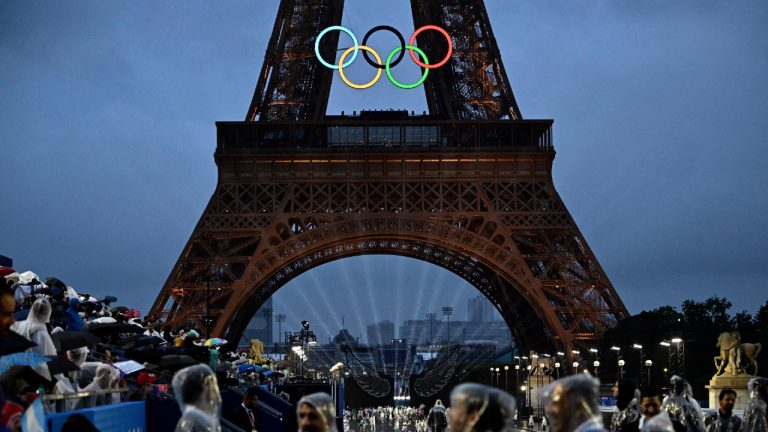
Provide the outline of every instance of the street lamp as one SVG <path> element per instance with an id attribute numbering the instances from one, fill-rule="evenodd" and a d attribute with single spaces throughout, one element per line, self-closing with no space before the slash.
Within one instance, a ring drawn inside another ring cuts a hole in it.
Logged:
<path id="1" fill-rule="evenodd" d="M 493 386 L 493 379 L 494 371 L 494 367 L 490 367 L 490 385 Z"/>
<path id="2" fill-rule="evenodd" d="M 207 271 L 199 277 L 198 281 L 202 283 L 204 277 L 206 295 L 205 312 L 204 325 L 207 339 L 211 337 L 210 333 L 212 321 L 211 314 L 211 284 L 221 282 L 221 268 L 215 264 L 211 264 Z M 217 291 L 221 291 L 221 288 L 217 288 Z"/>
<path id="3" fill-rule="evenodd" d="M 442 307 L 442 314 L 447 317 L 448 342 L 450 344 L 451 339 L 450 326 L 450 316 L 453 314 L 454 308 L 450 306 L 444 306 L 446 307 Z"/>
<path id="4" fill-rule="evenodd" d="M 619 376 L 620 374 L 620 378 L 623 378 L 623 374 L 624 372 L 623 367 L 624 369 L 625 362 L 623 359 L 619 359 L 621 360 L 618 360 L 618 365 L 620 369 Z"/>
<path id="5" fill-rule="evenodd" d="M 613 346 L 609 349 L 616 352 L 617 358 L 617 362 L 622 361 L 621 348 L 617 346 Z M 618 379 L 624 378 L 623 377 L 623 369 L 621 372 L 617 371 Z"/>
<path id="6" fill-rule="evenodd" d="M 500 370 L 497 366 L 495 369 L 496 375 L 496 386 L 499 387 L 500 385 L 499 381 L 500 375 Z"/>
<path id="7" fill-rule="evenodd" d="M 637 382 L 640 383 L 642 378 L 642 369 L 644 360 L 643 347 L 642 345 L 636 343 L 631 346 L 635 349 L 639 350 L 640 355 L 639 368 L 639 373 L 638 377 Z"/>
<path id="8" fill-rule="evenodd" d="M 671 339 L 671 342 L 676 345 L 676 368 L 673 372 L 679 375 L 684 376 L 685 372 L 685 345 L 683 339 L 676 337 Z"/>
<path id="9" fill-rule="evenodd" d="M 649 359 L 644 361 L 644 363 L 647 369 L 647 380 L 646 385 L 650 385 L 651 383 L 651 368 L 653 363 L 652 360 Z"/>
<path id="10" fill-rule="evenodd" d="M 505 376 L 505 391 L 508 391 L 508 376 L 509 366 L 507 365 L 504 366 Z"/>
<path id="11" fill-rule="evenodd" d="M 282 341 L 284 337 L 281 331 L 281 327 L 282 323 L 286 321 L 286 315 L 284 314 L 274 314 L 275 320 L 278 324 L 278 344 L 279 352 L 282 352 Z"/>
<path id="12" fill-rule="evenodd" d="M 671 346 L 671 342 L 669 341 L 660 341 L 660 346 L 666 347 L 667 351 L 667 367 L 664 368 L 664 377 L 666 383 L 666 373 L 671 366 L 672 360 Z"/>
<path id="13" fill-rule="evenodd" d="M 594 372 L 596 377 L 598 376 L 598 369 L 600 365 L 600 361 L 598 360 L 594 360 L 596 361 L 593 361 Z"/>
<path id="14" fill-rule="evenodd" d="M 555 362 L 554 366 L 555 366 L 557 374 L 557 379 L 559 379 L 560 378 L 559 373 L 559 369 L 561 365 L 561 363 L 559 362 Z"/>

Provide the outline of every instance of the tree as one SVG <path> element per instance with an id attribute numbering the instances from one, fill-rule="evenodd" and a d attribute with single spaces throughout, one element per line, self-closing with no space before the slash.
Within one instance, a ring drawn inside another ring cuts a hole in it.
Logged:
<path id="1" fill-rule="evenodd" d="M 768 336 L 768 334 L 765 334 L 768 330 L 768 300 L 759 309 L 755 316 L 755 324 L 758 331 L 762 331 L 764 334 L 764 336 Z"/>
<path id="2" fill-rule="evenodd" d="M 742 340 L 750 340 L 756 336 L 756 328 L 755 321 L 750 313 L 745 310 L 736 314 L 731 321 L 731 327 L 737 331 L 741 334 Z"/>
<path id="3" fill-rule="evenodd" d="M 682 305 L 682 309 L 686 323 L 690 326 L 703 326 L 711 330 L 725 331 L 729 329 L 731 324 L 731 320 L 728 311 L 732 306 L 732 303 L 725 298 L 713 296 L 703 302 L 699 302 L 692 300 L 685 300 Z"/>

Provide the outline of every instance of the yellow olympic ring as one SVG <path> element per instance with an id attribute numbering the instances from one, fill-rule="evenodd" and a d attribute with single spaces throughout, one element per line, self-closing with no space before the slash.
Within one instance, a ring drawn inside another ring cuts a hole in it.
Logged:
<path id="1" fill-rule="evenodd" d="M 353 46 L 344 51 L 339 60 L 339 74 L 344 83 L 353 88 L 358 89 L 365 89 L 374 85 L 379 79 L 383 70 L 378 67 L 374 79 L 365 84 L 355 84 L 348 80 L 345 75 L 343 69 L 344 61 L 349 54 L 357 47 Z M 379 65 L 382 64 L 381 58 L 375 50 L 365 45 L 359 45 L 357 48 L 372 53 Z"/>

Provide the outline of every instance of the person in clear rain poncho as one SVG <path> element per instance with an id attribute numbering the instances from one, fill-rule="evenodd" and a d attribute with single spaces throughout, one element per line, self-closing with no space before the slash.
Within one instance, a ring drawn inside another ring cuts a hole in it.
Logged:
<path id="1" fill-rule="evenodd" d="M 450 420 L 450 431 L 455 432 L 503 432 L 512 431 L 514 427 L 515 399 L 507 393 L 498 389 L 475 383 L 465 383 L 454 388 L 451 393 L 451 409 L 448 416 Z"/>
<path id="2" fill-rule="evenodd" d="M 336 424 L 336 412 L 333 400 L 329 394 L 325 393 L 315 393 L 304 396 L 299 400 L 297 408 L 298 432 L 338 432 Z"/>
<path id="3" fill-rule="evenodd" d="M 742 431 L 759 432 L 768 432 L 768 378 L 762 377 L 755 377 L 750 380 L 748 384 L 748 388 L 750 400 L 745 411 L 742 426 Z"/>
<path id="4" fill-rule="evenodd" d="M 688 432 L 705 432 L 703 417 L 703 413 L 700 406 L 693 396 L 692 389 L 689 383 L 683 378 L 676 375 L 670 379 L 671 388 L 670 395 L 665 398 L 662 404 L 661 410 L 668 413 L 671 419 L 680 423 L 685 427 Z"/>
<path id="5" fill-rule="evenodd" d="M 119 387 L 120 373 L 116 368 L 109 364 L 102 363 L 97 366 L 93 380 L 81 390 L 87 392 L 107 390 Z M 113 393 L 111 394 L 101 394 L 93 396 L 93 403 L 97 406 L 113 403 L 120 403 L 119 393 Z"/>
<path id="6" fill-rule="evenodd" d="M 27 319 L 16 323 L 11 327 L 15 332 L 37 344 L 36 346 L 29 349 L 29 351 L 37 352 L 43 355 L 57 355 L 56 349 L 48 332 L 46 325 L 50 320 L 52 308 L 50 303 L 46 298 L 42 298 L 35 301 L 32 306 Z"/>
<path id="7" fill-rule="evenodd" d="M 577 374 L 555 381 L 544 391 L 546 416 L 550 419 L 551 428 L 552 432 L 605 432 L 602 422 L 601 414 L 598 407 L 599 391 L 599 381 L 588 374 Z"/>
<path id="8" fill-rule="evenodd" d="M 179 370 L 172 379 L 172 386 L 181 410 L 182 415 L 176 426 L 175 432 L 220 432 L 221 428 L 219 420 L 221 404 L 221 398 L 215 374 L 207 365 L 198 364 Z"/>

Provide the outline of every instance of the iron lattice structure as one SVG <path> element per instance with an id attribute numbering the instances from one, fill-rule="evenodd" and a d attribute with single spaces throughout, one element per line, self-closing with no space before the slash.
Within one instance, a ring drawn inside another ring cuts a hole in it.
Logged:
<path id="1" fill-rule="evenodd" d="M 430 262 L 461 276 L 485 295 L 501 313 L 520 345 L 543 350 L 559 347 L 568 349 L 581 339 L 594 339 L 628 313 L 554 188 L 551 172 L 554 155 L 550 120 L 521 120 L 481 1 L 413 2 L 415 25 L 434 23 L 449 28 L 456 48 L 446 71 L 428 80 L 425 86 L 431 115 L 411 117 L 405 112 L 362 112 L 360 116 L 318 116 L 326 107 L 331 76 L 305 52 L 323 27 L 340 23 L 342 3 L 327 0 L 321 3 L 330 13 L 319 13 L 308 6 L 318 2 L 283 0 L 272 37 L 281 41 L 274 52 L 268 52 L 247 121 L 217 123 L 217 150 L 218 181 L 217 188 L 149 314 L 174 326 L 192 321 L 229 340 L 238 340 L 255 312 L 268 298 L 297 275 L 334 260 L 364 254 L 394 254 Z M 321 48 L 332 59 L 338 39 Z"/>
<path id="2" fill-rule="evenodd" d="M 340 24 L 343 8 L 343 0 L 282 0 L 280 5 L 251 104 L 246 117 L 246 121 L 263 120 L 315 120 L 322 119 L 326 111 L 333 71 L 321 65 L 315 58 L 314 47 L 315 38 L 325 27 Z M 322 42 L 320 51 L 325 58 L 335 58 L 338 41 L 338 32 L 331 32 Z"/>
<path id="3" fill-rule="evenodd" d="M 451 35 L 454 49 L 451 60 L 443 67 L 431 71 L 430 78 L 424 84 L 430 113 L 448 119 L 477 120 L 522 119 L 521 114 L 510 85 L 483 0 L 458 0 L 436 1 L 410 0 L 415 28 L 430 24 L 442 27 Z M 439 33 L 433 31 L 420 34 L 417 41 L 431 59 L 443 58 L 448 48 L 446 41 Z"/>

